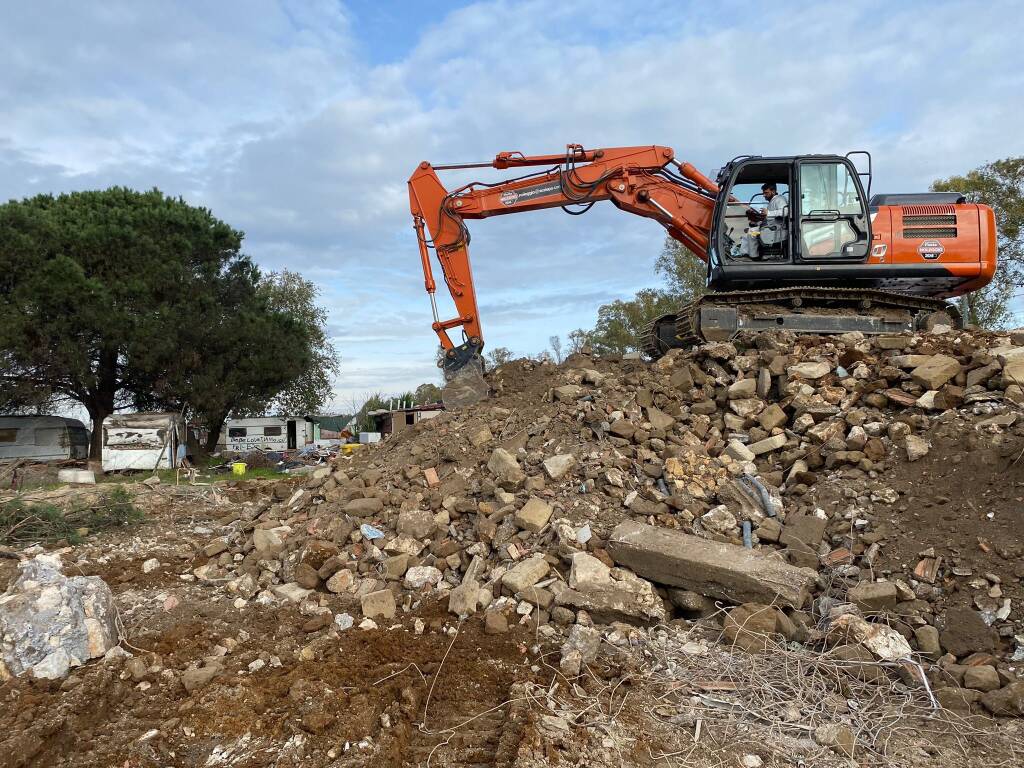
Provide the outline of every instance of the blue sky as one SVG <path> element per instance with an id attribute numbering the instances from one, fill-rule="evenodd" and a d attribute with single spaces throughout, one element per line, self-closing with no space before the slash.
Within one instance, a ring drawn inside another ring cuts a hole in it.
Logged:
<path id="1" fill-rule="evenodd" d="M 265 269 L 296 269 L 320 284 L 342 366 L 335 405 L 340 411 L 371 390 L 393 393 L 436 378 L 434 333 L 409 217 L 405 182 L 418 161 L 487 160 L 499 151 L 560 152 L 569 141 L 592 147 L 664 143 L 709 174 L 734 155 L 872 151 L 876 191 L 913 191 L 996 158 L 1024 154 L 1024 73 L 1016 66 L 1018 2 L 793 3 L 577 2 L 332 2 L 309 0 L 223 0 L 218 3 L 111 0 L 102 4 L 5 3 L 0 47 L 0 199 L 121 184 L 184 196 L 246 232 L 246 249 Z M 527 354 L 544 349 L 550 336 L 593 324 L 597 305 L 654 284 L 653 265 L 663 239 L 657 224 L 597 206 L 585 217 L 568 217 L 558 210 L 472 222 L 472 256 L 487 343 Z"/>

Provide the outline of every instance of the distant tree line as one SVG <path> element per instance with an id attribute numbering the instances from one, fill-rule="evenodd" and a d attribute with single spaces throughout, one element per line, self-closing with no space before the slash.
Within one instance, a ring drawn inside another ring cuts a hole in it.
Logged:
<path id="1" fill-rule="evenodd" d="M 212 448 L 227 417 L 279 412 L 315 414 L 331 396 L 331 385 L 339 361 L 326 333 L 326 312 L 316 304 L 317 286 L 290 272 L 264 274 L 241 250 L 243 235 L 208 211 L 154 190 L 142 192 L 116 187 L 105 190 L 39 196 L 0 205 L 0 413 L 38 413 L 75 402 L 86 409 L 94 426 L 90 456 L 101 455 L 103 419 L 120 409 L 173 409 L 199 421 L 209 429 L 208 448 Z"/>
<path id="2" fill-rule="evenodd" d="M 1014 309 L 1014 299 L 1019 298 L 1021 288 L 1024 284 L 1024 156 L 999 160 L 986 164 L 963 175 L 935 181 L 931 186 L 932 191 L 952 191 L 964 193 L 968 201 L 987 204 L 994 209 L 997 231 L 998 266 L 995 277 L 987 287 L 960 298 L 959 303 L 965 322 L 984 328 L 995 329 L 1021 323 Z"/>

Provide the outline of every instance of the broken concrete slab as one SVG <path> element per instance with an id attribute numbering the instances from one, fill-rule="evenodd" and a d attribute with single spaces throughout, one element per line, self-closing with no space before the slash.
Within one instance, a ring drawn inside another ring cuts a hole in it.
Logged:
<path id="1" fill-rule="evenodd" d="M 754 602 L 799 608 L 806 603 L 816 579 L 816 571 L 792 566 L 775 558 L 765 557 L 739 546 L 706 540 L 674 530 L 660 528 L 630 520 L 619 524 L 610 535 L 607 550 L 615 562 L 629 568 L 642 577 L 666 585 L 680 587 L 734 603 Z"/>
<path id="2" fill-rule="evenodd" d="M 626 572 L 618 579 L 579 581 L 576 589 L 568 588 L 561 590 L 555 597 L 555 604 L 587 612 L 595 622 L 608 623 L 616 621 L 648 623 L 664 621 L 667 617 L 665 606 L 650 582 Z"/>

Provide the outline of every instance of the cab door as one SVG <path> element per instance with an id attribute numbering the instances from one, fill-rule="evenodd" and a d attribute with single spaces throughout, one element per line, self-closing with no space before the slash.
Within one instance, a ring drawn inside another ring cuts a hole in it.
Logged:
<path id="1" fill-rule="evenodd" d="M 870 247 L 871 235 L 867 203 L 859 178 L 850 164 L 841 158 L 804 158 L 798 162 L 798 183 L 799 205 L 792 207 L 798 210 L 798 257 L 800 261 L 825 263 L 865 261 Z"/>

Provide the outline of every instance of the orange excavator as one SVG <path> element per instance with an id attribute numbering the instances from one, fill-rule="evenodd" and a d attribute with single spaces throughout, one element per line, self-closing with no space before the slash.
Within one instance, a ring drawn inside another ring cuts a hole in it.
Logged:
<path id="1" fill-rule="evenodd" d="M 992 279 L 996 265 L 996 231 L 992 208 L 967 202 L 958 193 L 879 194 L 871 198 L 871 156 L 866 152 L 778 157 L 740 156 L 727 163 L 712 180 L 662 145 L 589 150 L 571 143 L 564 154 L 527 156 L 519 152 L 501 152 L 491 162 L 445 165 L 422 162 L 409 179 L 410 206 L 437 335 L 445 355 L 441 364 L 448 382 L 461 382 L 451 403 L 471 402 L 487 393 L 481 375 L 484 340 L 469 257 L 466 220 L 557 207 L 575 215 L 606 199 L 623 211 L 652 219 L 707 264 L 707 295 L 653 321 L 638 341 L 641 351 L 654 358 L 672 348 L 728 339 L 742 330 L 788 329 L 798 333 L 830 334 L 858 331 L 868 334 L 890 334 L 944 325 L 961 326 L 959 311 L 945 300 L 982 288 Z M 540 167 L 545 169 L 498 183 L 473 182 L 448 191 L 436 171 L 486 167 L 501 169 Z M 431 253 L 435 254 L 458 314 L 442 321 L 437 310 Z M 462 332 L 457 344 L 449 334 L 457 328 Z"/>

